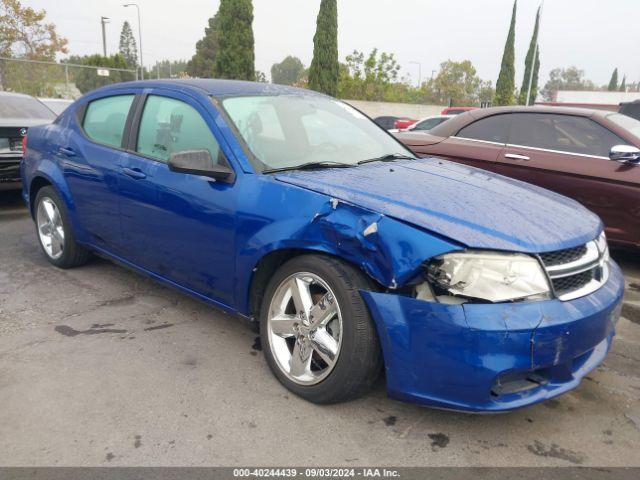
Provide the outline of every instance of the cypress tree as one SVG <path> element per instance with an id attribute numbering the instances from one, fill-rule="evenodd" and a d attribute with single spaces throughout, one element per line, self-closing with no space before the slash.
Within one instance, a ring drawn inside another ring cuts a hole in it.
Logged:
<path id="1" fill-rule="evenodd" d="M 511 105 L 515 103 L 514 93 L 515 89 L 515 69 L 514 64 L 515 58 L 515 28 L 516 22 L 517 0 L 514 2 L 510 28 L 504 50 L 500 72 L 496 84 L 496 92 L 494 101 L 494 105 Z"/>
<path id="2" fill-rule="evenodd" d="M 128 21 L 124 21 L 121 31 L 119 45 L 119 53 L 125 58 L 127 68 L 137 67 L 138 65 L 137 44 L 130 25 Z"/>
<path id="3" fill-rule="evenodd" d="M 608 91 L 614 91 L 618 90 L 618 70 L 619 69 L 615 68 L 612 74 L 608 87 Z"/>
<path id="4" fill-rule="evenodd" d="M 620 85 L 620 91 L 622 92 L 626 92 L 626 75 L 622 77 L 624 78 L 623 79 Z"/>
<path id="5" fill-rule="evenodd" d="M 218 77 L 232 79 L 255 80 L 255 65 L 254 38 L 252 26 L 253 18 L 253 6 L 251 0 L 221 0 L 218 13 L 219 31 L 219 47 L 215 64 L 215 72 Z"/>
<path id="6" fill-rule="evenodd" d="M 614 92 L 619 89 L 618 88 L 618 69 L 616 68 L 611 75 L 611 80 L 609 80 L 609 85 L 607 88 L 610 92 Z"/>
<path id="7" fill-rule="evenodd" d="M 217 12 L 214 17 L 209 18 L 204 37 L 196 43 L 196 52 L 187 65 L 187 72 L 192 76 L 197 77 L 212 78 L 216 76 L 215 70 L 217 54 L 219 47 L 219 15 Z"/>
<path id="8" fill-rule="evenodd" d="M 337 14 L 337 0 L 322 0 L 317 20 L 317 25 L 314 40 L 314 53 L 309 72 L 309 88 L 332 96 L 336 96 L 337 92 L 339 73 L 339 66 L 337 36 L 338 27 Z"/>
<path id="9" fill-rule="evenodd" d="M 521 90 L 520 88 L 519 104 L 526 105 L 527 95 L 529 87 L 529 82 L 531 78 L 531 91 L 529 100 L 531 104 L 535 103 L 537 92 L 540 64 L 538 39 L 540 15 L 540 7 L 537 12 L 534 29 L 529 48 L 525 61 L 525 70 Z M 533 62 L 534 50 L 536 56 L 534 64 Z M 531 76 L 532 72 L 531 73 L 532 63 L 533 65 L 533 76 Z"/>

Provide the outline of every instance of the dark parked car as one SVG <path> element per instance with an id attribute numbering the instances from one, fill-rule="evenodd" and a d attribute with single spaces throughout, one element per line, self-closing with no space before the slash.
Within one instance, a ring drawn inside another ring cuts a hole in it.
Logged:
<path id="1" fill-rule="evenodd" d="M 23 139 L 30 126 L 49 123 L 55 118 L 55 114 L 38 100 L 28 95 L 6 92 L 0 92 L 0 190 L 20 189 L 20 174 L 19 167 L 23 154 Z"/>
<path id="2" fill-rule="evenodd" d="M 470 411 L 500 411 L 526 406 L 570 391 L 605 358 L 612 342 L 624 287 L 621 271 L 610 258 L 600 219 L 571 199 L 504 177 L 440 160 L 419 159 L 360 112 L 337 100 L 308 90 L 260 83 L 213 80 L 137 81 L 100 88 L 73 103 L 53 124 L 30 129 L 23 166 L 24 190 L 42 252 L 55 267 L 66 268 L 82 265 L 94 251 L 235 315 L 258 323 L 265 357 L 276 378 L 292 392 L 320 404 L 355 398 L 374 384 L 383 365 L 388 391 L 394 397 L 417 403 Z M 233 358 L 219 369 L 232 368 Z"/>
<path id="3" fill-rule="evenodd" d="M 374 122 L 382 128 L 386 130 L 390 130 L 395 129 L 396 121 L 401 117 L 391 116 L 380 116 L 373 119 Z"/>
<path id="4" fill-rule="evenodd" d="M 635 247 L 640 247 L 640 121 L 621 114 L 598 110 L 574 109 L 559 107 L 498 107 L 471 111 L 454 118 L 421 135 L 397 134 L 399 138 L 416 153 L 421 156 L 434 155 L 522 180 L 557 192 L 576 199 L 603 219 L 609 240 L 617 244 Z"/>

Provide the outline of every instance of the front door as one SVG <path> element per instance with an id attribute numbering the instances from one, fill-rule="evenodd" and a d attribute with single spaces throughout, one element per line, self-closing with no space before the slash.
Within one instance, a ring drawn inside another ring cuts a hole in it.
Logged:
<path id="1" fill-rule="evenodd" d="M 232 303 L 235 258 L 234 254 L 236 195 L 236 184 L 218 182 L 210 178 L 170 171 L 167 163 L 171 154 L 179 151 L 207 149 L 213 158 L 224 163 L 225 155 L 216 136 L 212 133 L 213 119 L 208 111 L 195 100 L 188 96 L 156 90 L 146 97 L 140 118 L 133 122 L 138 125 L 137 136 L 129 146 L 134 152 L 127 154 L 121 163 L 118 182 L 121 201 L 120 212 L 123 240 L 127 247 L 126 260 L 191 290 L 227 305 Z"/>

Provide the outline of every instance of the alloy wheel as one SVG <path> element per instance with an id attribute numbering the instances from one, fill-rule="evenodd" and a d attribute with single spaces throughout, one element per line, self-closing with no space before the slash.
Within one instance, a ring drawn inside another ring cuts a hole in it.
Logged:
<path id="1" fill-rule="evenodd" d="M 38 227 L 38 232 L 41 243 L 47 255 L 54 260 L 59 258 L 64 254 L 65 234 L 62 219 L 58 208 L 51 198 L 43 197 L 38 206 L 36 222 Z"/>
<path id="2" fill-rule="evenodd" d="M 282 281 L 275 291 L 270 303 L 267 323 L 269 346 L 279 368 L 291 381 L 302 385 L 315 385 L 325 379 L 335 366 L 340 352 L 343 322 L 337 298 L 327 283 L 317 275 L 311 273 L 304 272 L 293 274 Z"/>

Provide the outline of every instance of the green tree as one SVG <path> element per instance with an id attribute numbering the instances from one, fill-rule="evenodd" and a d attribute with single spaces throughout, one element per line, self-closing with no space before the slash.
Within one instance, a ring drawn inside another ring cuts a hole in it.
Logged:
<path id="1" fill-rule="evenodd" d="M 0 0 L 0 56 L 18 58 L 54 61 L 57 53 L 67 53 L 67 40 L 57 34 L 55 25 L 51 23 L 45 23 L 46 11 L 41 9 L 37 11 L 30 7 L 23 7 L 19 0 Z M 0 89 L 16 90 L 36 94 L 42 94 L 54 80 L 51 75 L 55 73 L 51 66 L 0 61 Z"/>
<path id="2" fill-rule="evenodd" d="M 73 70 L 73 74 L 75 83 L 80 92 L 85 93 L 99 87 L 123 81 L 130 81 L 135 79 L 135 73 L 109 69 L 127 69 L 126 61 L 123 55 L 118 53 L 114 55 L 106 57 L 98 54 L 81 57 L 72 57 L 67 60 L 70 63 L 77 63 L 82 65 L 102 67 L 110 72 L 108 76 L 101 76 L 97 74 L 97 70 L 92 68 L 78 68 Z"/>
<path id="3" fill-rule="evenodd" d="M 148 72 L 145 69 L 145 78 L 169 78 L 180 78 L 187 75 L 187 70 L 188 62 L 185 60 L 171 60 L 165 59 L 155 64 Z"/>
<path id="4" fill-rule="evenodd" d="M 517 0 L 514 1 L 511 21 L 506 43 L 504 49 L 501 67 L 496 85 L 496 93 L 494 101 L 494 105 L 511 105 L 515 103 L 514 93 L 515 91 L 515 69 L 514 65 L 515 59 L 515 33 L 517 4 Z"/>
<path id="5" fill-rule="evenodd" d="M 344 98 L 374 101 L 392 101 L 390 97 L 397 97 L 396 92 L 392 92 L 398 85 L 397 79 L 400 67 L 393 54 L 382 52 L 378 55 L 378 49 L 373 49 L 367 57 L 361 52 L 355 51 L 346 57 L 346 64 L 341 70 L 337 96 Z"/>
<path id="6" fill-rule="evenodd" d="M 285 85 L 294 85 L 301 79 L 305 72 L 305 68 L 301 60 L 294 56 L 287 56 L 282 62 L 273 64 L 271 68 L 271 80 L 273 83 Z"/>
<path id="7" fill-rule="evenodd" d="M 627 87 L 626 84 L 626 74 L 623 78 L 622 82 L 621 82 L 619 90 L 622 92 L 626 92 Z"/>
<path id="8" fill-rule="evenodd" d="M 196 43 L 196 52 L 188 63 L 187 71 L 192 77 L 211 78 L 216 76 L 215 70 L 216 62 L 219 46 L 219 14 L 217 13 L 208 20 L 208 25 L 205 29 L 205 36 Z"/>
<path id="9" fill-rule="evenodd" d="M 119 47 L 119 52 L 124 58 L 128 68 L 136 68 L 138 65 L 138 57 L 137 44 L 130 25 L 128 21 L 124 21 L 120 34 Z"/>
<path id="10" fill-rule="evenodd" d="M 491 101 L 493 92 L 491 86 L 491 82 L 485 82 L 480 79 L 473 64 L 468 60 L 458 62 L 450 60 L 441 63 L 439 72 L 433 79 L 428 80 L 424 86 L 424 102 L 442 105 L 450 104 L 461 106 L 473 106 L 478 105 L 482 101 Z"/>
<path id="11" fill-rule="evenodd" d="M 519 104 L 526 105 L 527 101 L 527 96 L 530 79 L 531 81 L 531 89 L 529 103 L 534 105 L 537 94 L 540 64 L 539 53 L 538 37 L 540 17 L 540 8 L 538 8 L 534 29 L 529 48 L 525 61 L 525 68 L 524 75 L 519 97 Z M 535 51 L 535 62 L 533 61 L 534 53 Z"/>
<path id="12" fill-rule="evenodd" d="M 309 88 L 333 96 L 337 96 L 340 66 L 339 64 L 337 34 L 338 33 L 337 0 L 321 0 L 320 8 L 317 19 L 316 31 L 314 37 L 314 53 L 309 72 Z"/>
<path id="13" fill-rule="evenodd" d="M 554 101 L 556 92 L 560 90 L 596 90 L 596 85 L 591 81 L 584 78 L 584 71 L 574 66 L 566 68 L 556 68 L 551 71 L 549 75 L 549 79 L 541 92 L 543 97 L 547 101 Z"/>
<path id="14" fill-rule="evenodd" d="M 251 0 L 221 0 L 219 11 L 219 34 L 218 38 L 219 48 L 216 56 L 215 71 L 216 76 L 223 78 L 249 80 L 255 80 L 255 67 L 254 36 L 252 27 L 253 19 L 253 6 Z"/>
<path id="15" fill-rule="evenodd" d="M 618 70 L 616 67 L 613 72 L 609 83 L 607 87 L 608 91 L 617 91 L 618 89 Z"/>

